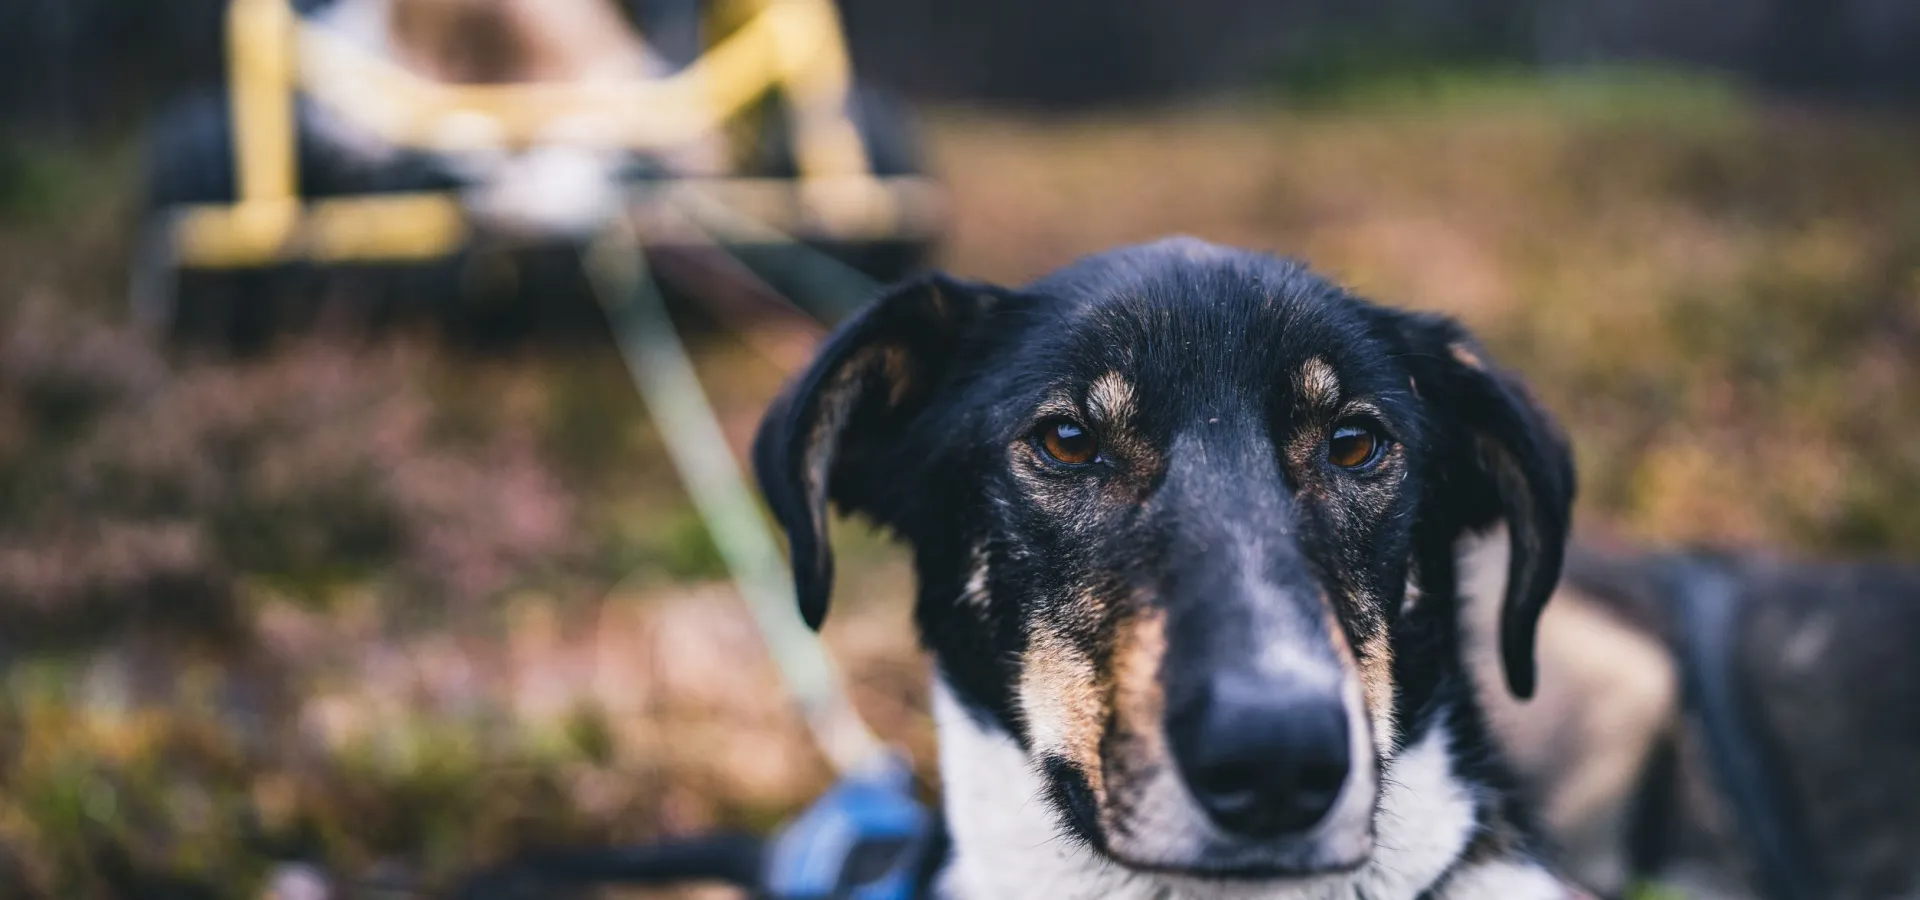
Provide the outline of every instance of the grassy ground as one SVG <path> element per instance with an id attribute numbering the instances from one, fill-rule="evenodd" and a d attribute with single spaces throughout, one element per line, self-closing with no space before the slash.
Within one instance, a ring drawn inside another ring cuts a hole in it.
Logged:
<path id="1" fill-rule="evenodd" d="M 37 897 L 153 896 L 163 880 L 219 897 L 256 896 L 271 858 L 314 858 L 350 876 L 431 886 L 459 867 L 534 843 L 623 839 L 723 824 L 769 825 L 823 785 L 827 770 L 776 696 L 773 678 L 610 348 L 597 344 L 479 356 L 421 337 L 297 340 L 249 363 L 168 358 L 119 323 L 132 155 L 13 152 L 0 169 L 0 702 L 0 893 Z M 1627 79 L 1611 86 L 1444 84 L 1296 110 L 1239 105 L 1060 120 L 950 110 L 931 121 L 931 146 L 955 202 L 946 266 L 962 274 L 1018 281 L 1092 249 L 1176 231 L 1299 255 L 1382 300 L 1457 313 L 1534 383 L 1574 433 L 1583 473 L 1582 523 L 1646 539 L 1920 554 L 1920 204 L 1920 128 L 1885 117 L 1763 107 L 1716 86 Z M 928 759 L 930 749 L 906 618 L 904 562 L 872 533 L 842 528 L 847 577 L 829 634 L 878 727 Z M 710 339 L 701 360 L 737 446 L 781 373 L 733 341 Z"/>

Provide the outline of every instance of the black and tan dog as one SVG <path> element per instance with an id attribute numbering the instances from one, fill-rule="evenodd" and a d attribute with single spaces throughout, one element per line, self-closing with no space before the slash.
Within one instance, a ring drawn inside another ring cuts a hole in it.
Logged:
<path id="1" fill-rule="evenodd" d="M 1571 892 L 1538 861 L 1486 732 L 1460 652 L 1455 547 L 1463 535 L 1505 520 L 1512 551 L 1499 637 L 1507 684 L 1516 695 L 1532 693 L 1534 627 L 1559 574 L 1574 484 L 1569 452 L 1551 422 L 1452 320 L 1373 306 L 1290 261 L 1178 239 L 1094 256 L 1017 291 L 933 276 L 892 289 L 843 326 L 765 420 L 754 451 L 759 480 L 790 539 L 803 615 L 816 626 L 826 613 L 833 567 L 826 536 L 829 503 L 884 524 L 912 546 L 919 579 L 917 620 L 938 668 L 935 701 L 951 850 L 934 892 L 952 898 L 1170 897 L 1359 898 L 1563 897 Z"/>

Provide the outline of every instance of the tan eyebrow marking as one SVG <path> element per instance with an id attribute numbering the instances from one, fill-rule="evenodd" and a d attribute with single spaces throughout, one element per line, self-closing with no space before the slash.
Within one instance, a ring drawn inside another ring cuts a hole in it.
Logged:
<path id="1" fill-rule="evenodd" d="M 1135 406 L 1133 386 L 1118 372 L 1109 371 L 1093 381 L 1088 389 L 1088 404 L 1094 417 L 1110 425 L 1122 425 L 1132 417 Z"/>
<path id="2" fill-rule="evenodd" d="M 1360 397 L 1349 401 L 1340 410 L 1343 416 L 1369 416 L 1377 419 L 1384 418 L 1384 411 L 1369 398 Z"/>
<path id="3" fill-rule="evenodd" d="M 1340 382 L 1331 365 L 1318 356 L 1307 360 L 1296 375 L 1295 385 L 1303 405 L 1315 408 L 1331 408 L 1338 402 L 1340 391 Z"/>
<path id="4" fill-rule="evenodd" d="M 1042 419 L 1059 417 L 1063 418 L 1076 419 L 1080 418 L 1080 408 L 1068 397 L 1057 395 L 1044 398 L 1034 412 L 1035 418 Z"/>

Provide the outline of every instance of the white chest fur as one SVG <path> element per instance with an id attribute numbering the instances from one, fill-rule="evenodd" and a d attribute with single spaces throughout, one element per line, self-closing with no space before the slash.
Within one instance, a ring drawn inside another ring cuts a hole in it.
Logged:
<path id="1" fill-rule="evenodd" d="M 939 735 L 945 807 L 953 839 L 953 858 L 938 887 L 945 900 L 1066 900 L 1072 898 L 1130 900 L 1414 900 L 1451 870 L 1475 831 L 1475 799 L 1452 771 L 1446 735 L 1437 729 L 1406 750 L 1386 771 L 1377 828 L 1377 847 L 1369 862 L 1352 872 L 1282 883 L 1222 882 L 1135 873 L 1112 864 L 1062 834 L 1031 762 L 1008 734 L 975 722 L 937 678 L 934 687 L 934 712 Z M 1495 862 L 1449 875 L 1447 900 L 1561 898 L 1567 892 L 1543 870 L 1525 863 Z"/>

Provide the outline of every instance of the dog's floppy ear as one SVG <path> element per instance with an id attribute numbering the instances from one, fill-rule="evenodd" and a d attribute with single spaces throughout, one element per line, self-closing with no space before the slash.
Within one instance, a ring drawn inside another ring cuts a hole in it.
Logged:
<path id="1" fill-rule="evenodd" d="M 1444 316 L 1397 313 L 1399 331 L 1411 345 L 1407 359 L 1416 390 L 1436 414 L 1434 447 L 1442 467 L 1429 479 L 1428 496 L 1444 516 L 1457 516 L 1456 529 L 1480 529 L 1504 519 L 1510 539 L 1509 573 L 1499 626 L 1501 655 L 1509 689 L 1519 698 L 1531 697 L 1536 683 L 1535 638 L 1540 615 L 1559 581 L 1576 485 L 1571 451 L 1555 422 L 1534 402 L 1518 378 L 1496 367 L 1460 324 Z"/>
<path id="2" fill-rule="evenodd" d="M 945 376 L 972 327 L 1012 294 L 996 287 L 930 274 L 893 286 L 834 331 L 807 370 L 795 379 L 765 414 L 754 442 L 753 460 L 757 478 L 772 511 L 788 537 L 799 609 L 808 626 L 818 629 L 825 616 L 831 591 L 833 563 L 827 533 L 829 499 L 844 508 L 856 508 L 893 485 L 875 483 L 900 476 L 897 468 L 881 461 Z"/>

